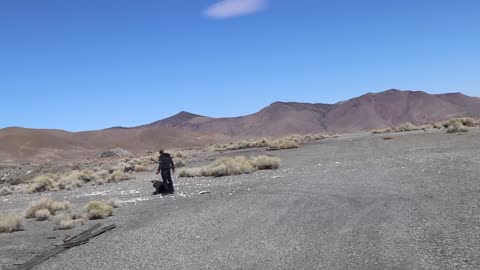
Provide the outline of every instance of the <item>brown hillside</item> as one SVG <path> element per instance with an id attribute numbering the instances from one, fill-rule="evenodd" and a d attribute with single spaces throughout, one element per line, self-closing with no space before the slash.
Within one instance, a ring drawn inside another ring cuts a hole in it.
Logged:
<path id="1" fill-rule="evenodd" d="M 94 155 L 105 149 L 120 147 L 136 152 L 154 149 L 161 147 L 172 147 L 197 146 L 218 141 L 233 140 L 243 137 L 276 136 L 298 133 L 329 132 L 346 132 L 379 128 L 397 125 L 406 122 L 417 124 L 433 123 L 455 117 L 480 117 L 480 98 L 471 97 L 456 93 L 434 95 L 419 91 L 401 91 L 394 89 L 379 93 L 371 93 L 335 104 L 320 104 L 285 102 L 276 102 L 257 112 L 246 116 L 226 118 L 211 118 L 186 112 L 182 112 L 171 117 L 138 127 L 126 128 L 117 127 L 104 130 L 72 133 L 60 130 L 46 130 L 15 128 L 0 129 L 0 163 L 22 160 L 39 159 L 77 158 Z"/>

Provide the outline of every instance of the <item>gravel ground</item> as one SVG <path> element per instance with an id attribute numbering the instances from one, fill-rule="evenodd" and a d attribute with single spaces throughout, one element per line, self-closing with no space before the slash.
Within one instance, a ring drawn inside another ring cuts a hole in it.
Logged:
<path id="1" fill-rule="evenodd" d="M 73 248 L 43 263 L 38 269 L 313 269 L 480 269 L 480 130 L 473 130 L 467 134 L 421 133 L 378 135 L 356 134 L 304 146 L 299 149 L 268 153 L 282 157 L 282 167 L 275 171 L 261 171 L 251 175 L 216 178 L 176 179 L 177 195 L 163 197 L 150 195 L 152 188 L 148 180 L 157 178 L 153 173 L 140 174 L 137 179 L 107 186 L 86 187 L 74 191 L 51 193 L 52 197 L 69 199 L 79 207 L 90 199 L 117 197 L 125 201 L 112 217 L 101 222 L 105 224 L 117 223 L 117 228 L 100 236 L 81 246 Z M 23 262 L 59 242 L 66 236 L 77 233 L 95 222 L 69 231 L 54 231 L 52 222 L 27 221 L 25 231 L 0 235 L 0 263 L 5 267 Z M 12 195 L 2 198 L 1 210 L 21 211 L 41 195 Z M 391 136 L 393 140 L 383 140 L 384 136 Z M 199 191 L 211 192 L 200 196 Z"/>

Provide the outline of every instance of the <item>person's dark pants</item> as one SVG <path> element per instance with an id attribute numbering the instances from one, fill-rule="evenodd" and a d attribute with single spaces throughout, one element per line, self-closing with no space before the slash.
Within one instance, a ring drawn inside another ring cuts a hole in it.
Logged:
<path id="1" fill-rule="evenodd" d="M 172 181 L 170 169 L 165 169 L 167 170 L 162 170 L 161 173 L 162 179 L 167 192 L 170 193 L 174 193 L 174 190 L 173 181 Z"/>

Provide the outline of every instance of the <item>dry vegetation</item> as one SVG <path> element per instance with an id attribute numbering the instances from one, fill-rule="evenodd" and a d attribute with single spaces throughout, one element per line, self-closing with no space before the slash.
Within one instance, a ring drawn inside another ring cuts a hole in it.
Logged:
<path id="1" fill-rule="evenodd" d="M 86 221 L 84 217 L 85 216 L 73 214 L 69 212 L 63 212 L 55 216 L 54 220 L 56 227 L 57 230 L 68 230 L 74 228 L 74 227 L 83 225 Z"/>
<path id="2" fill-rule="evenodd" d="M 127 180 L 132 178 L 134 173 L 141 172 L 153 171 L 159 157 L 158 153 L 148 152 L 145 156 L 135 157 L 122 155 L 118 156 L 114 155 L 113 156 L 105 155 L 104 157 L 79 163 L 77 162 L 67 165 L 56 166 L 55 164 L 46 163 L 41 165 L 32 175 L 24 174 L 23 179 L 5 183 L 0 185 L 0 196 L 4 196 L 16 193 L 35 193 L 75 189 L 87 185 L 100 185 Z M 180 167 L 185 166 L 187 158 L 186 154 L 178 151 L 172 154 L 176 167 Z M 121 152 L 122 149 L 115 149 L 107 152 Z"/>
<path id="3" fill-rule="evenodd" d="M 280 159 L 276 157 L 266 156 L 261 156 L 254 158 L 250 159 L 242 156 L 236 157 L 229 157 L 220 159 L 213 162 L 208 166 L 193 168 L 187 168 L 180 170 L 179 177 L 198 177 L 203 176 L 207 177 L 209 176 L 218 177 L 232 175 L 248 174 L 258 170 L 275 169 L 279 167 L 280 163 Z"/>
<path id="4" fill-rule="evenodd" d="M 10 188 L 6 186 L 4 186 L 0 188 L 0 196 L 5 196 L 13 194 L 13 190 Z"/>
<path id="5" fill-rule="evenodd" d="M 23 219 L 20 215 L 12 213 L 0 213 L 0 233 L 10 233 L 16 231 L 22 230 L 23 228 Z"/>
<path id="6" fill-rule="evenodd" d="M 287 140 L 281 139 L 279 140 L 273 141 L 268 144 L 267 150 L 270 151 L 282 150 L 287 149 L 291 149 L 298 148 L 300 144 L 297 142 L 293 140 Z"/>
<path id="7" fill-rule="evenodd" d="M 377 134 L 392 133 L 392 132 L 396 133 L 412 131 L 422 130 L 426 131 L 427 127 L 425 126 L 416 126 L 408 122 L 407 122 L 395 127 L 390 127 L 382 129 L 376 129 L 371 131 L 372 134 Z"/>
<path id="8" fill-rule="evenodd" d="M 50 211 L 47 209 L 40 209 L 34 213 L 34 215 L 37 221 L 42 221 L 49 220 L 51 217 L 52 216 Z"/>
<path id="9" fill-rule="evenodd" d="M 329 136 L 321 134 L 311 134 L 307 135 L 292 135 L 288 136 L 278 139 L 273 140 L 266 138 L 259 139 L 255 140 L 245 140 L 237 142 L 232 142 L 228 144 L 216 144 L 210 145 L 204 148 L 203 151 L 212 152 L 218 152 L 238 150 L 245 149 L 258 148 L 262 148 L 266 147 L 270 150 L 278 150 L 285 149 L 298 148 L 300 144 L 317 141 L 329 138 Z"/>
<path id="10" fill-rule="evenodd" d="M 410 123 L 405 123 L 397 127 L 392 127 L 381 129 L 372 130 L 371 133 L 374 134 L 381 134 L 395 132 L 402 132 L 420 130 L 426 131 L 428 128 L 441 129 L 446 129 L 446 132 L 449 133 L 468 132 L 468 128 L 473 127 L 480 126 L 480 119 L 477 119 L 466 117 L 462 118 L 453 118 L 443 122 L 439 122 L 428 126 L 416 126 Z"/>
<path id="11" fill-rule="evenodd" d="M 54 215 L 58 212 L 62 212 L 68 211 L 73 208 L 73 205 L 68 201 L 57 201 L 47 197 L 44 197 L 33 203 L 30 206 L 26 211 L 25 216 L 27 218 L 35 218 L 38 216 L 36 215 L 41 215 L 47 211 L 48 211 L 50 215 Z M 38 212 L 43 211 L 41 210 L 46 210 L 39 214 Z"/>
<path id="12" fill-rule="evenodd" d="M 113 215 L 113 209 L 118 208 L 121 204 L 123 202 L 116 198 L 112 198 L 106 201 L 91 201 L 82 208 L 82 211 L 78 212 L 74 212 L 74 205 L 68 201 L 57 201 L 47 197 L 44 197 L 31 204 L 24 214 L 25 218 L 32 219 L 39 221 L 45 221 L 52 220 L 55 224 L 55 229 L 62 230 L 67 230 L 83 224 L 88 220 L 106 218 Z M 0 214 L 0 232 L 12 232 L 20 229 L 23 221 L 23 217 L 15 214 Z"/>
<path id="13" fill-rule="evenodd" d="M 103 219 L 113 215 L 113 208 L 109 203 L 101 201 L 90 201 L 86 206 L 85 204 L 84 210 L 86 214 L 86 216 L 89 220 L 98 219 Z"/>
<path id="14" fill-rule="evenodd" d="M 447 129 L 447 133 L 452 133 L 467 132 L 469 131 L 468 128 L 463 125 L 461 121 L 454 121 L 449 124 Z"/>
<path id="15" fill-rule="evenodd" d="M 108 170 L 98 167 L 92 170 L 72 171 L 61 174 L 53 174 L 39 175 L 28 182 L 24 187 L 25 192 L 30 193 L 34 193 L 50 191 L 69 190 L 74 188 L 81 187 L 86 184 L 102 184 L 121 181 L 129 179 L 129 175 L 117 168 Z"/>

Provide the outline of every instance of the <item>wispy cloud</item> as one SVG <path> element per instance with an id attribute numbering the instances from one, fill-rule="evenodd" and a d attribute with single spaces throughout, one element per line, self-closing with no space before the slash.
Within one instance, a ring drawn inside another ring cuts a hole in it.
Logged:
<path id="1" fill-rule="evenodd" d="M 240 16 L 249 14 L 257 12 L 264 10 L 267 6 L 269 0 L 224 0 L 212 5 L 205 10 L 205 15 L 211 18 L 220 19 Z"/>

